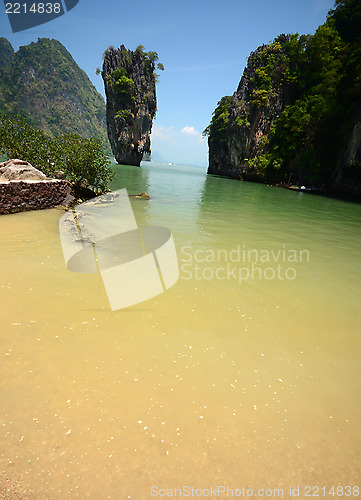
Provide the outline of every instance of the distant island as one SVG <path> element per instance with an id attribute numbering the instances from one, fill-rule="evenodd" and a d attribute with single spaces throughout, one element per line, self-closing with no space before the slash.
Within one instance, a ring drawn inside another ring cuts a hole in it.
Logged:
<path id="1" fill-rule="evenodd" d="M 208 173 L 238 179 L 272 183 L 278 183 L 321 187 L 345 193 L 361 195 L 361 5 L 359 0 L 336 0 L 335 8 L 330 11 L 326 22 L 318 28 L 314 35 L 280 35 L 271 43 L 261 46 L 249 56 L 248 63 L 234 96 L 225 96 L 220 100 L 209 125 L 203 133 L 208 136 L 209 152 L 209 162 Z"/>

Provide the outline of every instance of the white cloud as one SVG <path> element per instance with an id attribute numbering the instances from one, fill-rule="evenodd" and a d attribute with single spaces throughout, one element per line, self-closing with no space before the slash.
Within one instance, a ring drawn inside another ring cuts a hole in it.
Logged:
<path id="1" fill-rule="evenodd" d="M 193 126 L 186 126 L 181 129 L 181 133 L 184 134 L 189 135 L 198 136 L 200 135 L 198 131 L 197 132 Z"/>
<path id="2" fill-rule="evenodd" d="M 201 143 L 202 141 L 203 143 L 204 138 L 201 133 L 196 130 L 193 126 L 186 126 L 179 132 L 182 134 L 188 136 L 193 139 L 197 139 L 197 142 Z"/>
<path id="3" fill-rule="evenodd" d="M 152 130 L 151 143 L 152 150 L 160 155 L 166 161 L 177 163 L 206 165 L 207 161 L 207 143 L 199 132 L 192 126 L 186 126 L 181 129 L 177 129 L 173 127 L 167 127 L 155 123 Z"/>
<path id="4" fill-rule="evenodd" d="M 156 138 L 162 141 L 170 142 L 175 143 L 184 143 L 187 139 L 192 140 L 197 139 L 197 142 L 203 142 L 203 138 L 202 134 L 195 129 L 194 126 L 185 126 L 180 130 L 173 127 L 166 127 L 161 125 L 155 124 L 152 130 L 152 139 Z"/>
<path id="5" fill-rule="evenodd" d="M 155 124 L 152 129 L 152 136 L 153 138 L 157 138 L 162 141 L 171 141 L 174 135 L 174 128 L 172 127 L 167 127 Z"/>

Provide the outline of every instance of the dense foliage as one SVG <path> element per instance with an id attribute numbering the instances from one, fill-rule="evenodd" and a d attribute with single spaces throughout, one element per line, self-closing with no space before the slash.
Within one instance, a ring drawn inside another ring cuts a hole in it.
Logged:
<path id="1" fill-rule="evenodd" d="M 208 136 L 212 139 L 213 138 L 217 138 L 217 140 L 225 141 L 227 138 L 227 128 L 229 120 L 229 113 L 232 96 L 225 96 L 218 102 L 217 107 L 213 113 L 211 122 L 208 126 L 203 132 L 203 136 Z"/>
<path id="2" fill-rule="evenodd" d="M 119 67 L 110 73 L 107 78 L 109 87 L 111 88 L 117 97 L 118 102 L 117 103 L 118 107 L 122 109 L 119 113 L 119 117 L 124 119 L 130 117 L 130 112 L 125 108 L 135 102 L 135 83 L 133 79 L 129 77 L 127 70 L 123 67 Z"/>
<path id="3" fill-rule="evenodd" d="M 159 58 L 158 53 L 154 51 L 150 51 L 146 52 L 144 47 L 143 45 L 139 45 L 136 49 L 136 51 L 144 56 L 146 67 L 150 70 L 148 71 L 152 72 L 155 76 L 156 79 L 158 75 L 155 73 L 155 69 L 157 69 L 163 71 L 164 67 L 163 63 L 158 62 Z"/>
<path id="4" fill-rule="evenodd" d="M 31 125 L 21 116 L 11 116 L 0 114 L 0 153 L 9 158 L 19 158 L 30 163 L 48 176 L 52 176 L 57 171 L 61 170 L 66 174 L 66 178 L 75 186 L 88 186 L 100 193 L 109 189 L 110 183 L 114 177 L 109 161 L 99 139 L 90 138 L 86 139 L 72 133 L 60 135 L 55 138 L 50 138 L 41 130 L 35 128 Z"/>
<path id="5" fill-rule="evenodd" d="M 107 137 L 104 99 L 96 90 L 83 70 L 80 69 L 72 57 L 62 44 L 56 40 L 41 38 L 35 43 L 22 47 L 15 53 L 10 43 L 4 38 L 0 38 L 0 112 L 20 115 L 25 117 L 29 122 L 45 131 L 52 138 L 64 133 L 76 133 L 85 138 L 99 137 L 106 148 L 110 151 Z"/>

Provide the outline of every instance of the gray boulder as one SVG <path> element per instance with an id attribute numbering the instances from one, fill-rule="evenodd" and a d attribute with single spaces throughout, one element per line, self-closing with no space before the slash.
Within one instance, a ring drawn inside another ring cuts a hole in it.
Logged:
<path id="1" fill-rule="evenodd" d="M 0 181 L 23 180 L 39 181 L 47 179 L 46 175 L 39 170 L 34 167 L 29 163 L 25 161 L 18 159 L 12 159 L 7 161 L 0 164 Z"/>

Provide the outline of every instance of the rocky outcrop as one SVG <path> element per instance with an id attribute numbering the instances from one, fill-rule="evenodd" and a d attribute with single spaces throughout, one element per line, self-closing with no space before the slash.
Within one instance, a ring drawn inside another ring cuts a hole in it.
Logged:
<path id="1" fill-rule="evenodd" d="M 18 159 L 12 159 L 7 161 L 0 164 L 0 181 L 23 180 L 33 180 L 31 181 L 46 180 L 46 175 L 39 170 L 34 167 L 29 163 L 25 161 Z"/>
<path id="2" fill-rule="evenodd" d="M 256 169 L 252 165 L 251 160 L 264 152 L 266 144 L 265 140 L 274 122 L 280 115 L 289 102 L 292 95 L 292 87 L 285 84 L 282 73 L 282 61 L 284 55 L 280 37 L 277 44 L 263 45 L 250 54 L 247 65 L 237 89 L 230 101 L 229 109 L 222 112 L 229 113 L 225 122 L 225 129 L 218 134 L 216 130 L 211 130 L 208 141 L 209 147 L 209 162 L 208 173 L 238 179 L 254 181 L 258 180 Z M 259 65 L 266 63 L 267 59 L 272 60 L 273 67 L 272 76 L 267 89 L 260 89 L 260 76 L 257 72 Z"/>
<path id="3" fill-rule="evenodd" d="M 128 50 L 122 45 L 119 49 L 109 48 L 105 53 L 102 73 L 107 101 L 106 110 L 108 136 L 115 159 L 119 164 L 134 165 L 139 166 L 144 154 L 150 153 L 150 137 L 153 120 L 156 110 L 156 98 L 154 64 L 141 50 L 132 51 Z"/>
<path id="4" fill-rule="evenodd" d="M 244 180 L 322 188 L 322 192 L 361 196 L 361 106 L 360 65 L 355 64 L 358 56 L 359 44 L 341 40 L 330 18 L 313 36 L 281 35 L 270 44 L 261 46 L 251 54 L 236 92 L 221 99 L 205 132 L 208 136 L 209 152 L 209 164 L 208 173 Z"/>
<path id="5" fill-rule="evenodd" d="M 17 159 L 5 162 L 0 164 L 0 214 L 7 214 L 25 211 L 52 208 L 59 205 L 66 205 L 74 199 L 70 194 L 71 190 L 69 183 L 65 180 L 53 179 L 47 179 L 44 174 L 26 162 Z"/>

